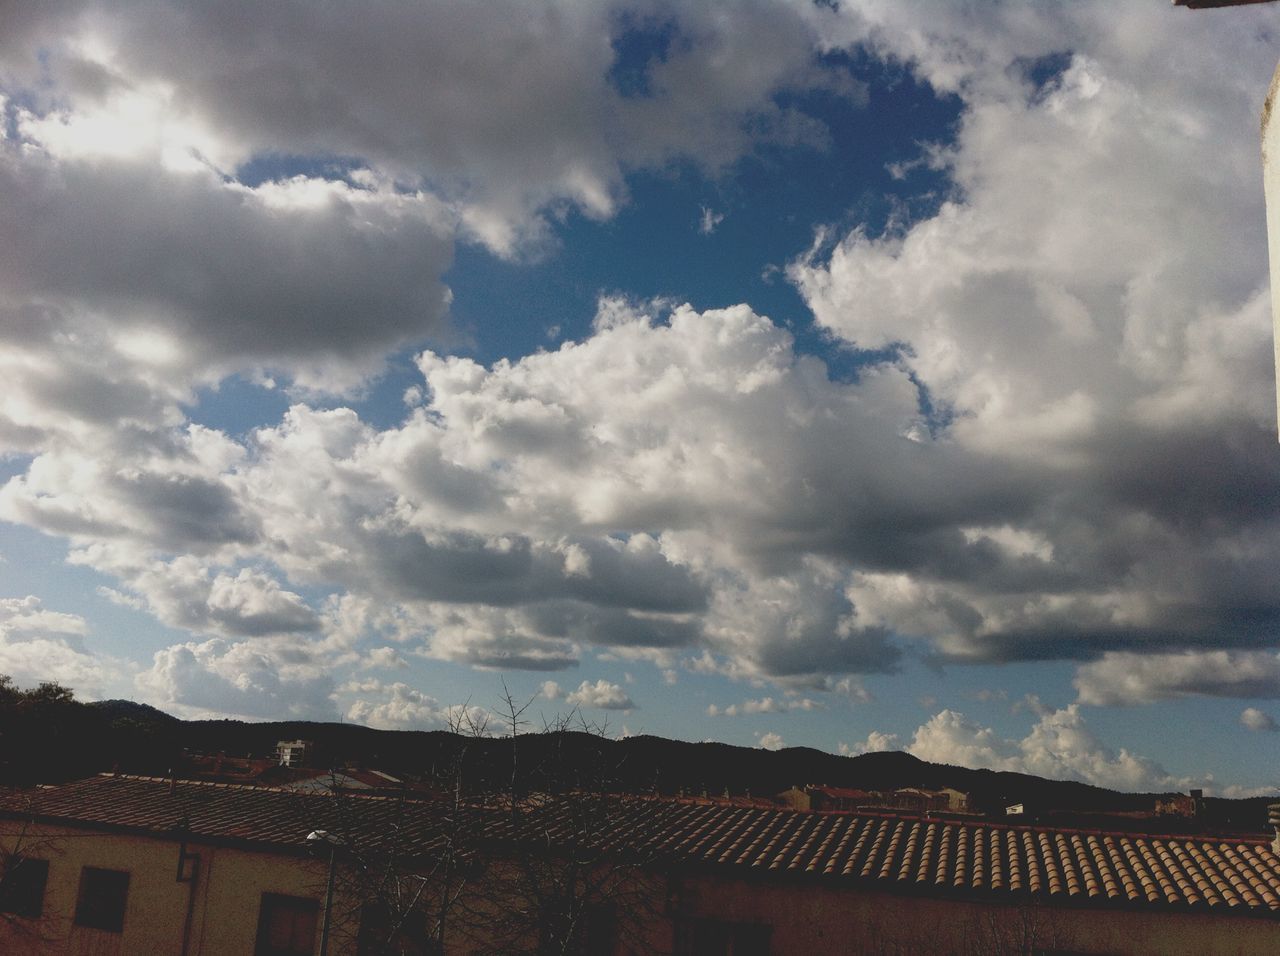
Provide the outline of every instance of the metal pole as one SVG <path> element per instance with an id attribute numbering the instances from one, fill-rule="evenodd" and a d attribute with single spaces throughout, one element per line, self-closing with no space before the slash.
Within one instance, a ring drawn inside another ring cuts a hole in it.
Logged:
<path id="1" fill-rule="evenodd" d="M 326 895 L 323 914 L 319 956 L 327 956 L 327 951 L 330 927 L 332 903 L 335 877 L 336 855 L 337 847 L 331 843 Z"/>

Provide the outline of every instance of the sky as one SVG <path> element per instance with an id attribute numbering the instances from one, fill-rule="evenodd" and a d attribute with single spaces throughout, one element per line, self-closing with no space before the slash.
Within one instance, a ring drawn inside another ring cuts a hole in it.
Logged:
<path id="1" fill-rule="evenodd" d="M 305 3 L 60 0 L 5 9 L 0 38 L 0 670 L 23 684 L 56 679 L 86 698 L 132 697 L 184 717 L 338 720 L 389 729 L 435 729 L 511 690 L 534 727 L 572 711 L 609 732 L 855 753 L 896 748 L 933 761 L 1026 772 L 1129 790 L 1272 793 L 1280 782 L 1280 470 L 1258 121 L 1280 50 L 1280 11 L 1272 5 L 1192 12 L 1160 0 L 1055 4 L 803 0 Z"/>

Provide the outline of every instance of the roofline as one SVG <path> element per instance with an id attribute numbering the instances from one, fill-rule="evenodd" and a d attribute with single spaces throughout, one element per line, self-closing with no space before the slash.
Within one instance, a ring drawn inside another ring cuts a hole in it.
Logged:
<path id="1" fill-rule="evenodd" d="M 1045 884 L 1033 890 L 1029 883 L 1016 888 L 976 886 L 966 877 L 959 886 L 945 880 L 884 879 L 881 875 L 785 864 L 685 857 L 669 847 L 628 853 L 620 848 L 603 851 L 599 859 L 629 859 L 670 879 L 703 875 L 768 885 L 797 885 L 964 902 L 1011 906 L 1033 905 L 1081 911 L 1120 911 L 1245 916 L 1280 921 L 1280 909 L 1223 898 L 1214 903 L 1204 896 L 1194 901 L 1073 894 L 1062 889 L 1053 894 Z M 1115 831 L 948 818 L 940 815 L 865 811 L 804 811 L 786 807 L 768 808 L 719 805 L 707 807 L 746 822 L 804 815 L 814 819 L 855 819 L 883 830 L 885 824 L 937 827 L 953 826 L 958 830 L 1015 833 L 1047 837 L 1080 836 L 1136 842 L 1160 842 L 1224 849 L 1251 845 L 1265 850 L 1269 841 L 1258 837 L 1225 838 L 1191 834 L 1138 834 Z M 300 826 L 293 838 L 268 838 L 191 832 L 179 824 L 164 829 L 143 825 L 104 822 L 40 811 L 38 803 L 29 808 L 0 807 L 0 818 L 86 834 L 135 837 L 161 843 L 230 848 L 299 860 L 314 859 L 307 849 Z M 333 796 L 324 792 L 304 794 L 285 788 L 182 780 L 183 787 L 285 796 L 312 803 Z M 148 785 L 156 797 L 160 788 L 178 782 L 170 778 L 103 773 L 79 783 L 120 779 Z M 626 803 L 702 803 L 696 800 L 663 800 L 651 795 L 602 795 L 604 799 L 622 797 Z M 399 802 L 404 798 L 354 793 L 350 799 Z M 503 856 L 502 839 L 484 841 L 498 858 Z M 430 859 L 429 851 L 410 858 Z M 433 802 L 409 799 L 417 806 Z"/>
<path id="2" fill-rule="evenodd" d="M 1030 905 L 1086 911 L 1158 912 L 1162 914 L 1202 915 L 1255 918 L 1280 923 L 1280 911 L 1244 904 L 1210 903 L 1202 899 L 1195 903 L 1171 903 L 1166 900 L 1136 900 L 1034 892 L 1027 888 L 1017 890 L 889 880 L 868 876 L 745 866 L 729 862 L 674 860 L 661 855 L 652 862 L 670 878 L 710 876 L 751 883 L 850 889 L 893 896 L 1008 906 Z M 185 842 L 189 845 L 262 852 L 323 864 L 303 845 L 228 837 L 202 836 L 177 830 L 159 830 L 54 817 L 18 814 L 0 810 L 0 819 L 17 819 L 109 836 L 132 836 L 175 845 Z"/>
<path id="3" fill-rule="evenodd" d="M 602 797 L 641 802 L 679 803 L 720 807 L 731 810 L 813 815 L 827 817 L 858 817 L 988 828 L 1001 831 L 1058 833 L 1068 835 L 1175 841 L 1193 841 L 1270 846 L 1273 838 L 1261 833 L 1250 835 L 1224 835 L 1200 833 L 1152 833 L 1027 823 L 1018 823 L 959 815 L 952 816 L 946 811 L 913 811 L 884 808 L 848 810 L 832 809 L 806 810 L 783 805 L 767 807 L 721 803 L 710 798 L 688 797 L 666 797 L 648 794 L 601 794 Z M 254 792 L 273 792 L 301 798 L 334 799 L 333 791 L 300 791 L 290 787 L 101 772 L 90 778 L 117 779 L 168 785 L 178 783 L 215 789 Z M 428 804 L 438 802 L 437 798 L 407 790 L 402 794 L 391 795 L 358 791 L 343 791 L 342 798 L 375 801 L 408 801 Z M 0 809 L 0 819 L 33 819 L 33 814 Z M 60 785 L 41 785 L 36 791 L 56 788 Z M 76 818 L 58 817 L 53 819 L 68 821 Z M 146 830 L 140 827 L 138 832 L 167 832 Z"/>
<path id="4" fill-rule="evenodd" d="M 204 835 L 175 828 L 167 830 L 121 824 L 82 820 L 76 818 L 12 811 L 0 808 L 0 820 L 12 821 L 16 820 L 37 825 L 58 827 L 114 836 L 136 836 L 163 842 L 180 843 L 184 841 L 189 845 L 196 845 L 255 850 L 270 850 L 284 855 L 311 858 L 304 843 L 290 843 L 225 836 Z"/>

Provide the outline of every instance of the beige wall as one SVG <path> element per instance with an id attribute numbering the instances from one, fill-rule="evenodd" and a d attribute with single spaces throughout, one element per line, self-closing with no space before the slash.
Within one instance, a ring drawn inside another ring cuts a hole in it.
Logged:
<path id="1" fill-rule="evenodd" d="M 670 899 L 671 915 L 770 925 L 773 953 L 838 954 L 975 953 L 1018 952 L 1033 946 L 1083 953 L 1208 954 L 1280 953 L 1280 919 L 1051 907 L 989 905 L 820 887 L 803 883 L 730 880 L 700 876 L 678 879 L 670 894 L 655 892 L 655 900 Z M 68 829 L 49 830 L 30 837 L 50 864 L 43 922 L 30 928 L 45 938 L 12 935 L 0 920 L 0 954 L 65 953 L 121 956 L 180 953 L 192 884 L 175 882 L 178 843 L 131 836 L 101 836 Z M 326 869 L 322 862 L 234 849 L 192 846 L 200 858 L 187 951 L 192 956 L 248 956 L 253 953 L 261 895 L 270 892 L 323 900 Z M 122 935 L 71 926 L 82 866 L 129 870 L 131 879 Z M 673 944 L 673 924 L 660 917 L 652 926 L 655 947 L 669 951 Z M 351 927 L 337 926 L 329 950 L 335 956 L 353 952 Z M 338 915 L 351 909 L 339 897 L 334 908 Z M 450 948 L 468 951 L 470 944 Z"/>
<path id="2" fill-rule="evenodd" d="M 772 925 L 772 953 L 837 954 L 879 956 L 887 954 L 948 953 L 1019 953 L 1038 947 L 1084 953 L 1117 953 L 1155 956 L 1280 953 L 1280 919 L 1224 917 L 1209 914 L 1152 913 L 1118 910 L 999 906 L 881 893 L 853 892 L 794 884 L 767 886 L 735 880 L 687 878 L 677 894 L 677 910 L 687 915 Z"/>
<path id="3" fill-rule="evenodd" d="M 0 920 L 0 954 L 63 953 L 115 956 L 180 953 L 193 884 L 176 882 L 178 842 L 123 835 L 97 835 L 71 829 L 46 828 L 24 836 L 30 854 L 50 860 L 42 921 L 32 924 L 19 920 L 16 930 Z M 248 956 L 253 953 L 262 892 L 272 892 L 323 900 L 326 870 L 323 863 L 242 850 L 190 845 L 189 850 L 200 859 L 187 951 L 190 956 Z M 130 872 L 130 881 L 122 934 L 77 927 L 72 924 L 81 871 L 85 865 Z M 3 823 L 0 832 L 11 835 L 16 825 Z M 329 952 L 339 956 L 346 947 L 337 944 Z"/>

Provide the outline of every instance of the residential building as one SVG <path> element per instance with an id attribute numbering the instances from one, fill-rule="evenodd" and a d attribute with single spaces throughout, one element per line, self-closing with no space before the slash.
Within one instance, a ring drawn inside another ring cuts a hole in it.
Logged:
<path id="1" fill-rule="evenodd" d="M 779 794 L 777 799 L 783 804 L 797 810 L 852 811 L 871 806 L 883 805 L 884 799 L 883 794 L 862 789 L 810 784 L 802 787 L 793 787 Z"/>
<path id="2" fill-rule="evenodd" d="M 551 866 L 601 868 L 616 858 L 648 879 L 654 905 L 635 909 L 642 940 L 660 951 L 707 954 L 1043 951 L 1086 953 L 1280 953 L 1280 861 L 1267 838 L 1160 837 L 867 812 L 810 812 L 644 797 L 599 797 L 609 825 L 586 834 L 595 855 L 574 855 L 584 845 L 578 810 L 595 798 L 566 796 L 530 804 L 550 822 L 538 847 Z M 429 896 L 456 806 L 375 796 L 298 793 L 269 788 L 106 775 L 0 800 L 0 860 L 12 874 L 18 848 L 26 874 L 0 884 L 0 953 L 180 953 L 203 956 L 316 953 L 326 915 L 331 916 L 330 954 L 359 954 L 367 929 L 387 917 L 377 900 L 354 898 L 340 876 L 333 900 L 326 896 L 326 870 L 352 867 L 345 853 L 390 847 L 421 869 L 420 886 Z M 504 901 L 481 895 L 485 881 L 528 861 L 519 816 L 509 805 L 498 812 L 477 808 L 465 884 L 481 911 L 496 917 Z M 619 896 L 579 910 L 592 953 L 624 952 L 629 944 L 617 935 Z M 485 939 L 483 921 L 445 932 L 444 952 L 509 951 L 517 946 Z M 399 923 L 401 934 L 427 934 L 425 921 Z M 358 829 L 341 829 L 343 814 L 358 822 Z"/>
<path id="3" fill-rule="evenodd" d="M 306 766 L 314 745 L 312 741 L 298 739 L 291 741 L 279 741 L 277 747 L 277 753 L 280 765 L 290 767 L 301 767 Z"/>
<path id="4" fill-rule="evenodd" d="M 1158 816 L 1174 816 L 1194 818 L 1200 815 L 1204 811 L 1203 790 L 1193 789 L 1186 795 L 1179 793 L 1169 794 L 1156 799 L 1153 812 Z"/>

